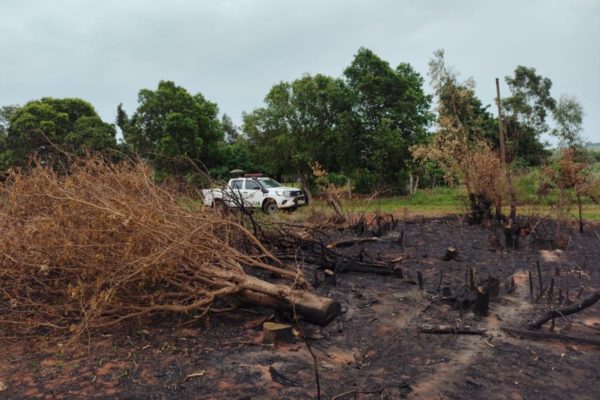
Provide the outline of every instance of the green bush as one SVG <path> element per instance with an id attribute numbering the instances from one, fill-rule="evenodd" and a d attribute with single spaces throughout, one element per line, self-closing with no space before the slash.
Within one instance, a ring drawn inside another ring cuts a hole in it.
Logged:
<path id="1" fill-rule="evenodd" d="M 380 178 L 378 174 L 364 169 L 361 170 L 355 170 L 353 173 L 351 178 L 356 192 L 366 194 L 375 192 L 379 188 L 380 184 Z"/>

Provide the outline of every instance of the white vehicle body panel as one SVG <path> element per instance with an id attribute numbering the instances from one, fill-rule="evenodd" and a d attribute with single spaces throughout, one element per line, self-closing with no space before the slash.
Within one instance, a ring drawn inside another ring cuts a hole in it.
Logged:
<path id="1" fill-rule="evenodd" d="M 273 201 L 277 204 L 277 208 L 285 209 L 298 207 L 306 204 L 306 198 L 304 192 L 297 188 L 281 186 L 271 186 L 278 183 L 268 178 L 251 178 L 246 177 L 231 179 L 224 189 L 206 189 L 202 190 L 204 205 L 210 207 L 214 206 L 218 201 L 222 201 L 227 207 L 234 208 L 238 208 L 241 206 L 251 208 L 261 208 L 267 202 Z"/>

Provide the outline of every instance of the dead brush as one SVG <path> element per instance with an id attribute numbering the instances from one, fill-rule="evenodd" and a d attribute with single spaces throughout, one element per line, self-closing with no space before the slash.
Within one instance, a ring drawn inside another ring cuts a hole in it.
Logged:
<path id="1" fill-rule="evenodd" d="M 110 164 L 97 157 L 75 162 L 67 175 L 59 175 L 50 168 L 39 165 L 28 173 L 12 171 L 0 189 L 0 336 L 43 332 L 57 334 L 77 334 L 98 328 L 105 328 L 133 318 L 164 312 L 187 313 L 206 310 L 216 298 L 246 290 L 268 293 L 274 290 L 291 290 L 292 282 L 303 283 L 302 277 L 297 269 L 283 264 L 267 251 L 255 237 L 240 224 L 220 216 L 190 200 L 183 199 L 152 181 L 150 168 L 142 163 Z M 274 285 L 251 276 L 253 270 L 267 270 L 287 279 L 289 286 Z"/>

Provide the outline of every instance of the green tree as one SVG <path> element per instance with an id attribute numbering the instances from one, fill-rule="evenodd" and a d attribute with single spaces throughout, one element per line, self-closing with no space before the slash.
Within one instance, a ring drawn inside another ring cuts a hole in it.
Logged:
<path id="1" fill-rule="evenodd" d="M 8 133 L 8 129 L 10 125 L 10 120 L 18 108 L 18 106 L 14 105 L 0 107 L 0 171 L 7 169 L 9 165 L 9 154 L 7 150 Z"/>
<path id="2" fill-rule="evenodd" d="M 225 136 L 225 142 L 231 144 L 235 142 L 240 135 L 239 128 L 234 124 L 232 120 L 227 114 L 223 114 L 221 121 L 221 126 Z"/>
<path id="3" fill-rule="evenodd" d="M 252 151 L 265 165 L 269 171 L 277 176 L 285 174 L 298 174 L 306 183 L 310 170 L 310 163 L 317 161 L 328 168 L 338 170 L 340 166 L 340 131 L 345 124 L 344 119 L 349 110 L 347 99 L 347 92 L 341 80 L 321 75 L 312 76 L 307 75 L 290 83 L 282 82 L 273 86 L 265 98 L 265 106 L 255 110 L 249 114 L 244 115 L 244 131 L 248 138 Z"/>
<path id="4" fill-rule="evenodd" d="M 540 140 L 541 134 L 548 132 L 549 128 L 547 123 L 548 117 L 552 115 L 556 107 L 556 101 L 551 95 L 552 81 L 538 74 L 534 68 L 519 66 L 515 69 L 514 75 L 505 78 L 512 95 L 502 100 L 507 130 L 508 146 L 507 146 L 509 157 L 515 159 L 521 159 L 525 164 L 534 165 L 539 164 L 550 155 Z"/>
<path id="5" fill-rule="evenodd" d="M 170 81 L 160 81 L 156 90 L 141 89 L 138 96 L 138 108 L 130 119 L 120 105 L 117 111 L 117 123 L 122 130 L 125 141 L 138 154 L 151 161 L 160 172 L 182 175 L 192 172 L 194 168 L 190 161 L 208 168 L 215 166 L 219 160 L 219 146 L 223 140 L 223 131 L 218 117 L 218 108 L 216 104 L 205 99 L 200 93 L 192 95 L 185 89 Z"/>
<path id="6" fill-rule="evenodd" d="M 307 75 L 292 82 L 282 82 L 273 86 L 265 98 L 265 106 L 244 116 L 244 131 L 247 136 L 253 152 L 274 175 L 295 174 L 305 181 L 311 173 L 310 165 L 316 162 L 327 171 L 360 177 L 360 189 L 372 189 L 375 185 L 386 184 L 399 189 L 410 165 L 409 147 L 426 139 L 428 125 L 433 117 L 429 110 L 431 98 L 423 92 L 423 79 L 409 64 L 400 64 L 395 70 L 369 50 L 360 49 L 352 63 L 346 70 L 344 80 L 321 75 Z"/>
<path id="7" fill-rule="evenodd" d="M 409 149 L 412 146 L 425 141 L 427 137 L 427 129 L 433 118 L 430 112 L 431 97 L 425 94 L 423 88 L 423 78 L 408 64 L 402 63 L 395 69 L 368 49 L 361 47 L 350 65 L 344 72 L 347 84 L 352 93 L 354 111 L 359 118 L 359 129 L 353 132 L 354 136 L 351 141 L 356 147 L 352 153 L 359 155 L 360 168 L 378 173 L 381 183 L 397 186 L 414 166 L 409 163 L 411 159 Z"/>
<path id="8" fill-rule="evenodd" d="M 10 113 L 3 159 L 5 166 L 28 166 L 30 157 L 35 156 L 43 162 L 56 164 L 64 161 L 67 153 L 82 155 L 85 150 L 94 151 L 104 151 L 115 147 L 116 143 L 114 126 L 102 121 L 91 104 L 83 100 L 75 98 L 56 99 L 52 98 L 44 98 L 29 102 L 21 108 L 13 109 Z"/>
<path id="9" fill-rule="evenodd" d="M 567 147 L 583 147 L 583 138 L 581 137 L 583 117 L 583 106 L 573 97 L 561 96 L 553 112 L 554 119 L 556 123 L 556 127 L 552 130 L 552 134 L 559 138 L 562 146 Z"/>

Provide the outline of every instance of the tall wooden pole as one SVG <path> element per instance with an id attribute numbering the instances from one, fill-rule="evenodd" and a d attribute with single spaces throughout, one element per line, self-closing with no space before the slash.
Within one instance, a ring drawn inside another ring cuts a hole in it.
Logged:
<path id="1" fill-rule="evenodd" d="M 511 201 L 510 208 L 509 225 L 512 229 L 512 223 L 516 217 L 516 194 L 513 187 L 512 182 L 511 175 L 506 165 L 506 159 L 505 136 L 502 113 L 500 93 L 499 79 L 496 77 L 497 101 L 498 113 L 500 146 L 502 167 L 504 168 L 508 182 Z"/>
<path id="2" fill-rule="evenodd" d="M 495 80 L 496 84 L 497 94 L 498 120 L 499 122 L 499 137 L 500 143 L 501 159 L 503 167 L 506 165 L 505 137 L 503 127 L 503 122 L 501 106 L 500 93 L 499 80 L 497 77 Z"/>

